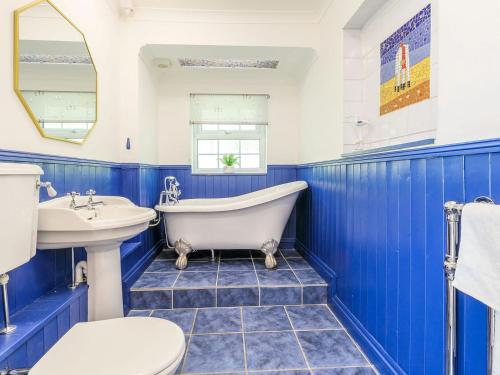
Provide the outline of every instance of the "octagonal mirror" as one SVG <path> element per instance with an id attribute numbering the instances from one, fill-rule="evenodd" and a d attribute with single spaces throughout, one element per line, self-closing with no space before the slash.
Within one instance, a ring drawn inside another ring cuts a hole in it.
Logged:
<path id="1" fill-rule="evenodd" d="M 39 0 L 14 11 L 14 88 L 18 96 L 41 135 L 48 138 L 80 144 L 84 142 L 97 122 L 97 73 L 83 33 L 56 7 L 48 0 Z"/>

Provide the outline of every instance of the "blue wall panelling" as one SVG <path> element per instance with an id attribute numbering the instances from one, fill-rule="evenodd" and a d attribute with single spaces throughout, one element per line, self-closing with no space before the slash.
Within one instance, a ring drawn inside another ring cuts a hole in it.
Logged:
<path id="1" fill-rule="evenodd" d="M 383 373 L 442 374 L 444 366 L 444 332 L 445 292 L 442 266 L 445 244 L 445 225 L 442 206 L 446 200 L 469 201 L 479 195 L 488 195 L 500 202 L 500 141 L 493 140 L 345 158 L 340 160 L 298 166 L 270 166 L 268 175 L 234 176 L 192 175 L 189 166 L 148 166 L 133 164 L 121 164 L 0 151 L 0 161 L 37 162 L 46 172 L 45 180 L 51 180 L 61 194 L 72 190 L 83 191 L 93 186 L 102 194 L 115 194 L 127 196 L 135 203 L 152 207 L 156 203 L 164 175 L 175 175 L 182 184 L 183 198 L 227 197 L 298 179 L 306 180 L 311 188 L 298 200 L 297 217 L 293 216 L 284 236 L 286 241 L 293 241 L 297 225 L 297 246 L 331 282 L 330 302 L 355 337 Z M 12 311 L 16 312 L 69 277 L 69 258 L 66 252 L 43 251 L 27 264 L 11 272 Z M 459 294 L 458 305 L 458 366 L 460 374 L 485 373 L 486 361 L 486 308 L 472 298 Z M 128 242 L 136 245 L 124 260 L 123 269 L 132 281 L 157 248 L 159 234 L 153 230 Z M 48 199 L 42 192 L 42 200 Z"/>
<path id="2" fill-rule="evenodd" d="M 157 202 L 162 185 L 163 177 L 167 174 L 176 174 L 183 185 L 183 198 L 196 197 L 221 197 L 244 193 L 281 183 L 295 180 L 296 170 L 295 166 L 270 166 L 268 175 L 250 176 L 191 176 L 190 166 L 155 166 L 136 164 L 123 164 L 82 159 L 0 150 L 0 162 L 21 162 L 38 164 L 45 172 L 42 180 L 52 182 L 60 196 L 71 191 L 84 192 L 93 187 L 100 195 L 121 195 L 127 197 L 137 204 L 144 206 L 153 207 Z M 53 290 L 58 286 L 68 284 L 71 273 L 69 251 L 48 250 L 40 252 L 28 263 L 10 272 L 11 280 L 9 286 L 11 315 L 26 307 L 30 307 L 35 300 Z M 128 289 L 147 266 L 161 246 L 160 227 L 151 229 L 128 241 L 122 248 L 122 271 L 124 287 L 124 308 L 128 309 Z M 289 247 L 295 242 L 294 217 L 285 234 Z M 76 255 L 77 260 L 86 258 L 84 249 L 77 249 Z M 41 202 L 48 199 L 46 192 L 41 190 Z"/>
<path id="3" fill-rule="evenodd" d="M 333 277 L 334 282 L 330 297 L 331 304 L 355 337 L 383 373 L 432 374 L 444 374 L 445 310 L 445 285 L 442 267 L 445 249 L 445 222 L 443 212 L 443 202 L 450 200 L 469 202 L 479 195 L 487 195 L 500 202 L 500 140 L 479 142 L 363 156 L 298 166 L 297 179 L 308 181 L 310 188 L 299 200 L 297 219 L 297 245 L 324 275 Z M 458 373 L 462 375 L 486 373 L 486 307 L 474 299 L 459 293 L 458 302 Z"/>

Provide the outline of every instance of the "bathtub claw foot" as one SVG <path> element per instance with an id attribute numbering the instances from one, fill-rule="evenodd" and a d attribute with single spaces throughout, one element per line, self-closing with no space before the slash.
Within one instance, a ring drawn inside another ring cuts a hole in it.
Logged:
<path id="1" fill-rule="evenodd" d="M 264 243 L 261 248 L 261 251 L 266 255 L 265 260 L 265 265 L 267 269 L 273 269 L 277 267 L 277 263 L 276 259 L 274 255 L 276 252 L 278 248 L 278 243 L 276 240 L 272 239 L 265 242 Z"/>
<path id="2" fill-rule="evenodd" d="M 190 243 L 182 239 L 180 239 L 175 242 L 175 250 L 178 255 L 179 255 L 176 261 L 176 268 L 180 270 L 182 270 L 186 268 L 188 263 L 188 260 L 187 255 L 193 251 L 193 250 Z"/>

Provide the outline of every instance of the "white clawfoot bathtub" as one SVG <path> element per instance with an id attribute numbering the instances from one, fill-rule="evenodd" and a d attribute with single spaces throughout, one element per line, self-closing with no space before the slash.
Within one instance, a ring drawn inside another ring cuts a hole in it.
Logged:
<path id="1" fill-rule="evenodd" d="M 187 268 L 187 255 L 194 250 L 218 249 L 223 250 L 248 249 L 258 249 L 266 254 L 266 268 L 275 268 L 277 264 L 274 256 L 286 225 L 300 192 L 309 186 L 304 180 L 279 185 L 247 194 L 229 198 L 203 199 L 193 199 L 181 200 L 175 205 L 160 204 L 154 208 L 163 214 L 168 240 L 175 243 L 175 250 L 179 256 L 176 263 L 177 268 L 182 269 Z"/>

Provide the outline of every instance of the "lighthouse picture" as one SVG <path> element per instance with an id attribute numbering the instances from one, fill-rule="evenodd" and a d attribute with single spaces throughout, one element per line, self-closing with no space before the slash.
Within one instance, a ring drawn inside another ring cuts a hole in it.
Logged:
<path id="1" fill-rule="evenodd" d="M 396 84 L 393 89 L 397 92 L 404 90 L 411 87 L 410 69 L 410 55 L 409 48 L 408 44 L 401 43 L 396 55 L 395 66 L 395 70 Z"/>
<path id="2" fill-rule="evenodd" d="M 381 61 L 380 72 L 380 115 L 384 115 L 430 98 L 430 69 L 431 17 L 431 5 L 429 4 L 380 44 L 380 57 Z"/>

